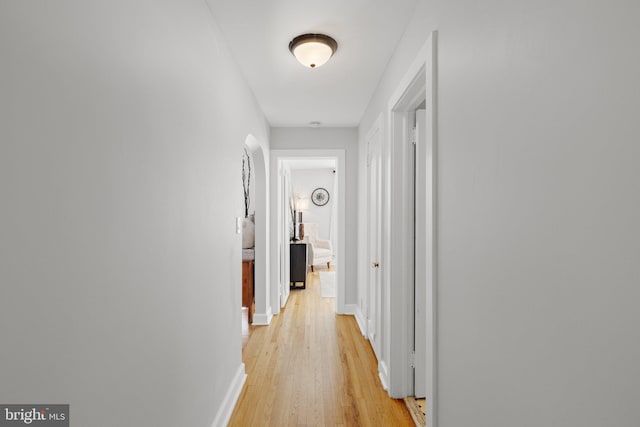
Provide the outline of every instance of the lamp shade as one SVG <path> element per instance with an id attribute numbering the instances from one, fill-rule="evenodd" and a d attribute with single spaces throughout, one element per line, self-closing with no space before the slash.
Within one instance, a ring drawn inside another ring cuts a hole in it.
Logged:
<path id="1" fill-rule="evenodd" d="M 305 66 L 311 68 L 316 68 L 321 66 L 328 61 L 337 49 L 337 42 L 332 38 L 323 34 L 304 34 L 294 38 L 289 44 L 289 49 L 299 62 Z"/>
<path id="2" fill-rule="evenodd" d="M 299 212 L 303 212 L 308 211 L 309 207 L 309 199 L 305 194 L 299 193 L 294 195 L 295 199 L 294 206 L 295 204 L 295 210 Z"/>

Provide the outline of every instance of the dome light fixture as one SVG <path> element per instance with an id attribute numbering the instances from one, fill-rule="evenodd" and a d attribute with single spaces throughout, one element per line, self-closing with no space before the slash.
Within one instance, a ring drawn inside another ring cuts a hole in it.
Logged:
<path id="1" fill-rule="evenodd" d="M 328 61 L 337 49 L 337 43 L 332 37 L 322 34 L 304 34 L 296 37 L 289 43 L 289 49 L 299 62 L 305 66 L 311 68 L 316 68 L 321 66 Z"/>

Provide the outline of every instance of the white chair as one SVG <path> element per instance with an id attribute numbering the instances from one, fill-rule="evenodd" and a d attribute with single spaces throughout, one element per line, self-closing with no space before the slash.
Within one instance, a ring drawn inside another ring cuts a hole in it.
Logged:
<path id="1" fill-rule="evenodd" d="M 333 257 L 333 253 L 331 241 L 318 238 L 318 224 L 314 223 L 304 223 L 304 236 L 303 241 L 307 243 L 309 264 L 313 273 L 315 265 L 321 265 L 326 263 L 329 269 Z"/>

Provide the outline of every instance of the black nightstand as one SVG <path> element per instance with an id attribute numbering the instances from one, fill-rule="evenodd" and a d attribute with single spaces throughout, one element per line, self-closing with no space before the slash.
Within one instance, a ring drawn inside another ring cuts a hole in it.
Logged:
<path id="1" fill-rule="evenodd" d="M 307 263 L 307 244 L 303 242 L 293 243 L 290 243 L 290 288 L 301 288 L 295 285 L 301 281 L 303 284 L 302 289 L 306 289 L 306 279 L 308 266 Z"/>

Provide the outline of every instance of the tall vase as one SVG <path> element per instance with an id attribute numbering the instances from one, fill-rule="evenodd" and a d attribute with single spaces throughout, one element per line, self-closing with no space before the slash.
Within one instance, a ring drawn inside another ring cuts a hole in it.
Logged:
<path id="1" fill-rule="evenodd" d="M 255 226 L 254 222 L 251 217 L 244 217 L 242 225 L 242 248 L 245 249 L 253 248 L 255 243 Z"/>

